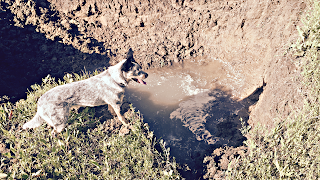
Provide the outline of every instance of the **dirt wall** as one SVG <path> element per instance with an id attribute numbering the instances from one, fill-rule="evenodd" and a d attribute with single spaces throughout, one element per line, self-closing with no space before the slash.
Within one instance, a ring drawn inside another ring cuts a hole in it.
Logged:
<path id="1" fill-rule="evenodd" d="M 207 55 L 213 58 L 218 58 L 230 63 L 246 77 L 247 88 L 240 90 L 239 96 L 244 97 L 254 91 L 258 85 L 262 86 L 264 74 L 269 64 L 283 54 L 289 42 L 293 40 L 296 33 L 296 26 L 298 22 L 299 14 L 305 6 L 304 2 L 290 1 L 204 1 L 111 1 L 62 1 L 52 1 L 51 5 L 67 18 L 61 21 L 64 26 L 75 26 L 74 30 L 93 38 L 101 42 L 117 54 L 124 54 L 128 47 L 134 48 L 136 57 L 146 67 L 158 67 L 203 55 Z"/>

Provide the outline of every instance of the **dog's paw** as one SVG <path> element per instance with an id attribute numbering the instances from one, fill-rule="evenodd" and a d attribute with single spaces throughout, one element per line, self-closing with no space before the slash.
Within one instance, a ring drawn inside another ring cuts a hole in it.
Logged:
<path id="1" fill-rule="evenodd" d="M 53 129 L 51 132 L 51 134 L 52 138 L 56 138 L 57 136 L 57 132 Z"/>
<path id="2" fill-rule="evenodd" d="M 119 135 L 122 136 L 129 134 L 131 128 L 128 126 L 122 126 L 122 127 L 119 132 Z"/>

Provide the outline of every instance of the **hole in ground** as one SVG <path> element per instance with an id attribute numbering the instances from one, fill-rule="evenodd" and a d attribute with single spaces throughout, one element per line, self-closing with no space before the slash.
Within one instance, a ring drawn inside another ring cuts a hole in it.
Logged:
<path id="1" fill-rule="evenodd" d="M 143 113 L 144 121 L 149 124 L 150 128 L 155 134 L 157 138 L 162 138 L 170 149 L 171 154 L 182 167 L 180 172 L 185 179 L 202 179 L 205 170 L 203 162 L 204 157 L 210 155 L 215 148 L 221 147 L 226 145 L 235 147 L 240 146 L 246 138 L 240 132 L 241 125 L 240 118 L 242 118 L 246 123 L 249 118 L 249 114 L 248 110 L 250 106 L 257 102 L 259 96 L 262 92 L 262 88 L 243 100 L 237 101 L 232 95 L 236 85 L 242 84 L 238 82 L 233 84 L 229 78 L 235 78 L 230 70 L 224 67 L 224 63 L 217 63 L 217 61 L 212 61 L 213 64 L 207 64 L 204 66 L 192 64 L 179 69 L 171 68 L 148 72 L 149 76 L 146 80 L 147 86 L 131 83 L 126 92 L 126 97 L 135 107 Z M 221 82 L 231 82 L 225 87 L 221 86 Z"/>

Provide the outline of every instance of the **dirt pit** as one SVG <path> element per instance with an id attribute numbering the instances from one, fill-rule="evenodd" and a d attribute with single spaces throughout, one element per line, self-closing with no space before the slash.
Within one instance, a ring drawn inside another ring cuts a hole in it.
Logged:
<path id="1" fill-rule="evenodd" d="M 221 60 L 213 59 L 199 58 L 178 66 L 166 67 L 160 69 L 147 71 L 150 76 L 145 80 L 148 85 L 143 85 L 135 83 L 130 83 L 126 91 L 126 96 L 129 102 L 133 103 L 134 107 L 143 112 L 144 121 L 148 123 L 150 127 L 158 138 L 162 138 L 171 149 L 171 155 L 175 157 L 177 162 L 184 167 L 182 172 L 183 176 L 192 179 L 196 179 L 203 176 L 204 168 L 202 163 L 205 156 L 209 155 L 214 147 L 229 146 L 240 146 L 245 139 L 240 132 L 241 125 L 240 118 L 248 121 L 248 105 L 255 103 L 252 101 L 248 104 L 247 100 L 237 101 L 237 89 L 242 88 L 244 80 L 239 72 Z"/>

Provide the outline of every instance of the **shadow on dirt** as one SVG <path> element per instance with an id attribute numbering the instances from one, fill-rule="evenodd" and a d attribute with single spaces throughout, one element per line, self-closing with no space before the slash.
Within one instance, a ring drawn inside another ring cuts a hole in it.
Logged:
<path id="1" fill-rule="evenodd" d="M 104 55 L 94 53 L 90 54 L 81 52 L 70 45 L 66 45 L 61 42 L 62 38 L 57 38 L 53 41 L 46 38 L 44 34 L 37 33 L 34 26 L 26 25 L 22 28 L 14 26 L 14 15 L 7 9 L 6 5 L 3 1 L 0 5 L 0 27 L 2 28 L 0 32 L 0 55 L 1 59 L 0 74 L 1 74 L 0 83 L 2 87 L 0 90 L 0 98 L 4 95 L 9 96 L 11 103 L 22 98 L 26 98 L 27 87 L 28 88 L 35 83 L 41 83 L 41 79 L 49 74 L 53 76 L 53 77 L 62 78 L 65 73 L 70 73 L 74 72 L 78 73 L 85 69 L 90 71 L 107 66 L 109 66 L 110 54 Z M 56 12 L 49 12 L 48 14 L 49 20 L 59 21 L 59 17 L 53 14 Z M 101 46 L 104 51 L 103 44 L 92 39 L 91 44 L 87 44 L 89 49 L 92 44 L 95 46 Z M 74 27 L 69 31 L 73 37 L 80 35 L 76 27 Z M 50 3 L 43 1 L 40 5 L 36 3 L 36 8 L 40 6 L 49 8 Z"/>
<path id="2" fill-rule="evenodd" d="M 165 105 L 157 104 L 150 100 L 151 92 L 136 91 L 133 89 L 128 89 L 126 93 L 127 98 L 139 110 L 143 112 L 144 121 L 148 123 L 151 130 L 155 132 L 156 137 L 164 139 L 170 150 L 171 155 L 174 156 L 181 167 L 180 172 L 185 179 L 202 179 L 205 169 L 203 162 L 204 157 L 210 155 L 215 148 L 226 146 L 231 146 L 236 147 L 241 146 L 246 139 L 241 133 L 240 129 L 242 128 L 240 117 L 246 125 L 249 118 L 249 107 L 254 104 L 259 100 L 259 96 L 263 90 L 263 86 L 248 97 L 240 101 L 232 100 L 230 93 L 217 89 L 211 90 L 194 96 L 184 100 L 180 104 L 170 105 Z M 205 98 L 208 100 L 203 100 Z"/>

